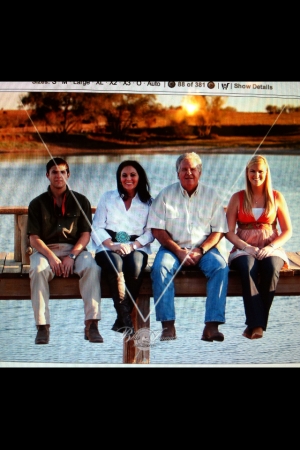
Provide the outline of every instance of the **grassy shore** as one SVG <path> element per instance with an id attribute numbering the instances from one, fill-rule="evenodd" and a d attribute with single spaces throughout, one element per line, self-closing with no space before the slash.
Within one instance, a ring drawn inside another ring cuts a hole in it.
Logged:
<path id="1" fill-rule="evenodd" d="M 29 125 L 24 126 L 24 111 L 12 110 L 5 110 L 0 115 L 0 154 L 21 155 L 45 155 L 45 146 L 51 154 L 60 155 L 67 155 L 109 154 L 114 153 L 120 154 L 148 152 L 155 153 L 177 152 L 178 147 L 187 147 L 193 150 L 198 148 L 202 153 L 251 153 L 257 149 L 262 152 L 269 153 L 300 154 L 300 112 L 285 114 L 252 113 L 221 110 L 219 120 L 219 126 L 211 129 L 212 135 L 207 139 L 200 139 L 193 136 L 188 136 L 184 139 L 173 138 L 171 130 L 158 121 L 155 127 L 146 129 L 140 133 L 136 128 L 126 140 L 117 140 L 101 135 L 97 135 L 92 132 L 92 124 L 82 124 L 82 132 L 64 137 L 47 132 L 47 127 L 39 125 L 39 134 L 35 128 Z"/>
<path id="2" fill-rule="evenodd" d="M 102 139 L 91 139 L 87 136 L 71 136 L 67 139 L 55 142 L 45 139 L 43 143 L 42 139 L 37 140 L 27 139 L 20 135 L 10 140 L 0 141 L 0 154 L 21 155 L 44 155 L 46 150 L 57 156 L 62 155 L 66 156 L 71 155 L 106 154 L 116 153 L 117 154 L 136 153 L 147 152 L 155 154 L 175 151 L 179 147 L 189 147 L 192 151 L 198 148 L 204 153 L 252 153 L 254 149 L 258 149 L 264 153 L 300 154 L 300 136 L 278 136 L 270 138 L 252 137 L 219 137 L 212 139 L 207 139 L 155 140 L 151 140 L 144 142 L 130 141 L 121 141 Z"/>

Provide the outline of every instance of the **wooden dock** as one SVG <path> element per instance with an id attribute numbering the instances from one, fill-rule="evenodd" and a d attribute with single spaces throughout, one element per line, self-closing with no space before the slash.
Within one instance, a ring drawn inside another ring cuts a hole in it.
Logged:
<path id="1" fill-rule="evenodd" d="M 14 252 L 0 252 L 0 300 L 30 300 L 29 258 L 26 252 L 27 244 L 26 228 L 27 222 L 27 207 L 0 207 L 0 214 L 14 214 Z M 141 347 L 139 337 L 144 328 L 145 335 L 150 328 L 150 300 L 152 296 L 152 288 L 150 276 L 150 267 L 155 255 L 151 255 L 144 276 L 144 280 L 133 313 L 133 321 L 137 337 L 129 340 L 124 336 L 123 345 L 123 363 L 132 364 L 150 364 L 150 346 Z M 175 278 L 175 285 L 176 297 L 206 297 L 206 280 L 204 275 L 194 270 L 181 270 Z M 290 269 L 281 271 L 276 293 L 277 296 L 289 296 L 300 295 L 300 251 L 287 252 L 290 263 Z M 81 298 L 79 290 L 78 276 L 74 275 L 68 278 L 55 277 L 49 284 L 50 288 L 50 299 L 76 299 Z M 235 271 L 230 270 L 227 297 L 240 297 L 242 293 L 240 278 Z M 111 298 L 109 288 L 106 280 L 102 278 L 101 283 L 101 295 L 103 299 Z"/>

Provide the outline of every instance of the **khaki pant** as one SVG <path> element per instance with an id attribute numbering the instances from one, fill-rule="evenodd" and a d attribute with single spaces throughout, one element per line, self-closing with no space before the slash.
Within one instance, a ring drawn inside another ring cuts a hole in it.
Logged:
<path id="1" fill-rule="evenodd" d="M 100 285 L 101 273 L 101 269 L 97 264 L 92 255 L 89 251 L 83 251 L 76 259 L 74 265 L 74 272 L 80 277 L 79 282 L 79 288 L 84 304 L 84 314 L 85 320 L 89 320 L 93 319 L 100 320 L 101 316 L 100 305 L 101 307 L 101 290 Z M 50 324 L 49 297 L 49 283 L 55 276 L 50 266 L 47 258 L 35 250 L 30 257 L 30 270 L 29 272 L 32 304 L 36 325 Z M 60 259 L 72 252 L 73 245 L 69 244 L 51 244 L 48 246 Z"/>

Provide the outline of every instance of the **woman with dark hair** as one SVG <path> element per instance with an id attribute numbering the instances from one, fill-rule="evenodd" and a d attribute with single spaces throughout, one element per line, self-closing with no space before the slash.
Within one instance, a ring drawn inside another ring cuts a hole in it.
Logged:
<path id="1" fill-rule="evenodd" d="M 289 263 L 287 256 L 282 246 L 292 237 L 292 225 L 287 205 L 283 194 L 272 188 L 270 168 L 265 157 L 261 155 L 254 155 L 245 167 L 245 189 L 234 193 L 229 202 L 227 210 L 227 218 L 229 231 L 225 236 L 233 245 L 228 261 L 230 268 L 238 271 L 241 277 L 244 306 L 247 326 L 242 335 L 249 339 L 263 338 L 263 332 L 266 331 L 270 309 L 273 301 L 279 277 L 279 273 L 282 267 L 288 267 Z M 278 232 L 277 221 L 280 228 Z"/>
<path id="2" fill-rule="evenodd" d="M 146 228 L 149 210 L 152 201 L 149 182 L 145 170 L 136 160 L 125 160 L 119 166 L 116 173 L 117 189 L 105 192 L 101 197 L 97 206 L 93 221 L 92 232 L 92 239 L 95 250 L 95 260 L 102 269 L 102 276 L 106 276 L 111 292 L 117 317 L 112 330 L 125 333 L 132 337 L 135 333 L 132 322 L 131 314 L 140 289 L 143 277 L 143 273 L 148 261 L 148 257 L 151 252 L 150 244 L 154 239 L 151 230 Z"/>

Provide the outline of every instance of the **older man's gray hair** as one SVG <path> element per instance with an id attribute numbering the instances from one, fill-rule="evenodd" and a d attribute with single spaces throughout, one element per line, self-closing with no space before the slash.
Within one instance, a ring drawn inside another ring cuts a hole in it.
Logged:
<path id="1" fill-rule="evenodd" d="M 176 168 L 177 174 L 179 171 L 181 162 L 186 159 L 191 159 L 195 162 L 199 172 L 202 172 L 202 161 L 200 157 L 197 153 L 193 152 L 188 152 L 179 156 L 176 162 Z"/>

